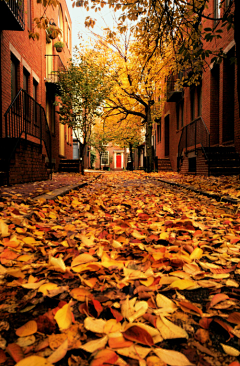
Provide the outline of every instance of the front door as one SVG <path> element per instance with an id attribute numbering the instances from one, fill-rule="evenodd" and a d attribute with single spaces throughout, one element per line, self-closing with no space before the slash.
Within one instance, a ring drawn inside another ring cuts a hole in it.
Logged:
<path id="1" fill-rule="evenodd" d="M 116 168 L 121 168 L 121 153 L 117 153 L 116 156 Z"/>

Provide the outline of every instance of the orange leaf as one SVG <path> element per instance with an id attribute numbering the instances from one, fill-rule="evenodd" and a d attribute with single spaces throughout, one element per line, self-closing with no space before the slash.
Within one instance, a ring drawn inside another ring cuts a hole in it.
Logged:
<path id="1" fill-rule="evenodd" d="M 214 306 L 218 303 L 227 299 L 229 299 L 229 296 L 225 294 L 221 293 L 219 294 L 214 295 L 210 303 L 209 308 L 210 308 Z"/>
<path id="2" fill-rule="evenodd" d="M 103 349 L 98 352 L 91 363 L 90 366 L 102 366 L 105 364 L 114 364 L 118 359 L 118 358 L 117 354 L 113 351 L 109 349 Z"/>
<path id="3" fill-rule="evenodd" d="M 118 337 L 113 337 L 109 338 L 108 343 L 110 348 L 122 348 L 129 347 L 134 343 L 131 341 L 126 341 L 122 335 Z"/>
<path id="4" fill-rule="evenodd" d="M 11 343 L 10 345 L 9 343 L 6 349 L 6 350 L 13 359 L 16 363 L 17 362 L 21 361 L 24 357 L 24 355 L 21 347 L 18 345 L 14 343 Z"/>
<path id="5" fill-rule="evenodd" d="M 110 310 L 113 315 L 118 322 L 120 322 L 123 318 L 123 317 L 117 310 L 113 309 L 110 307 Z"/>
<path id="6" fill-rule="evenodd" d="M 129 340 L 136 341 L 136 342 L 150 346 L 151 346 L 154 344 L 152 336 L 145 330 L 137 326 L 134 326 L 133 324 L 133 326 L 129 328 L 124 332 L 122 333 L 125 338 Z"/>
<path id="7" fill-rule="evenodd" d="M 92 296 L 90 292 L 84 288 L 77 288 L 73 289 L 70 293 L 73 298 L 81 302 L 85 302 L 86 300 L 87 299 L 92 297 Z"/>
<path id="8" fill-rule="evenodd" d="M 180 301 L 179 304 L 182 310 L 188 312 L 192 310 L 193 311 L 197 313 L 201 316 L 202 316 L 202 310 L 196 306 L 191 303 L 187 301 Z"/>
<path id="9" fill-rule="evenodd" d="M 95 309 L 97 312 L 98 316 L 100 315 L 103 310 L 103 307 L 102 307 L 100 302 L 98 300 L 92 299 L 93 304 Z"/>
<path id="10" fill-rule="evenodd" d="M 30 335 L 31 335 L 37 332 L 37 325 L 36 321 L 32 321 L 34 320 L 28 322 L 16 330 L 16 334 L 20 337 L 24 337 Z"/>
<path id="11" fill-rule="evenodd" d="M 0 351 L 0 364 L 6 363 L 5 362 L 7 358 L 5 353 L 1 348 Z"/>
<path id="12" fill-rule="evenodd" d="M 231 323 L 238 324 L 239 326 L 240 322 L 240 313 L 238 312 L 234 312 L 232 313 L 228 316 L 227 321 Z"/>
<path id="13" fill-rule="evenodd" d="M 207 329 L 209 329 L 209 325 L 210 325 L 213 319 L 209 318 L 202 318 L 199 322 L 199 324 L 202 328 Z"/>

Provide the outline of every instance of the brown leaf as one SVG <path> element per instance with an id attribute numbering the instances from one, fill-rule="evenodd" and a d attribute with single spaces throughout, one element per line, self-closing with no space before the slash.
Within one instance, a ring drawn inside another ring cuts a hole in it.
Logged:
<path id="1" fill-rule="evenodd" d="M 137 326 L 133 326 L 135 325 L 132 326 L 122 333 L 124 337 L 125 338 L 131 341 L 135 341 L 138 343 L 144 344 L 150 346 L 151 346 L 154 344 L 152 336 L 145 330 Z"/>

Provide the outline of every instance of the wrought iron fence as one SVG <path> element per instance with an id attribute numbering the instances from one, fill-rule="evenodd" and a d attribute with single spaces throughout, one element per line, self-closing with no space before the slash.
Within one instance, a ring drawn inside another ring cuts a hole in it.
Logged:
<path id="1" fill-rule="evenodd" d="M 202 118 L 203 117 L 199 117 L 193 121 L 189 124 L 183 127 L 181 135 L 178 146 L 178 171 L 180 167 L 180 159 L 182 158 L 184 150 L 186 154 L 191 148 L 195 150 L 195 155 L 197 151 L 197 147 L 200 146 L 203 150 L 205 154 L 205 152 L 204 148 L 209 148 L 210 146 L 210 135 L 209 131 Z"/>
<path id="2" fill-rule="evenodd" d="M 44 108 L 33 99 L 28 93 L 21 88 L 4 115 L 5 117 L 5 135 L 2 137 L 11 138 L 17 138 L 15 139 L 25 138 L 26 140 L 30 140 L 38 144 L 42 147 L 44 144 L 49 161 L 51 162 L 51 136 Z"/>
<path id="3" fill-rule="evenodd" d="M 58 82 L 58 71 L 65 71 L 66 69 L 59 55 L 45 55 L 46 59 L 46 77 L 45 79 L 47 82 L 56 83 Z"/>
<path id="4" fill-rule="evenodd" d="M 18 21 L 21 27 L 24 29 L 25 24 L 24 19 L 24 0 L 3 0 L 9 8 L 15 17 Z"/>

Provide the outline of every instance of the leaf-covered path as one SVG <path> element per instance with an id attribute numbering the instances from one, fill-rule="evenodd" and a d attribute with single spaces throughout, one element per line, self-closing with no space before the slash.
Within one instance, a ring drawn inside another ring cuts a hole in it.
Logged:
<path id="1" fill-rule="evenodd" d="M 239 366 L 240 311 L 239 307 L 240 289 L 240 215 L 230 213 L 213 200 L 202 198 L 193 193 L 169 187 L 143 173 L 123 173 L 106 174 L 86 187 L 53 200 L 35 202 L 32 217 L 24 217 L 26 210 L 25 203 L 6 201 L 2 203 L 0 230 L 0 364 L 24 366 L 37 365 L 85 366 L 118 365 L 163 366 L 214 365 Z"/>

